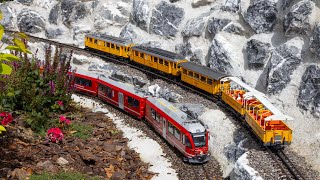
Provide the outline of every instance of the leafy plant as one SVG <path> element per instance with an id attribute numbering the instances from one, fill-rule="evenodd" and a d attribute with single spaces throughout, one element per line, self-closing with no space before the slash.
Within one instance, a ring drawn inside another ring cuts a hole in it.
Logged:
<path id="1" fill-rule="evenodd" d="M 87 138 L 88 140 L 89 136 L 90 138 L 93 131 L 93 127 L 89 125 L 83 124 L 79 122 L 75 122 L 71 124 L 71 132 L 73 132 L 72 135 L 74 137 L 78 137 L 78 138 L 86 140 Z"/>
<path id="2" fill-rule="evenodd" d="M 101 178 L 97 177 L 91 177 L 84 174 L 83 174 L 76 172 L 60 172 L 56 174 L 43 173 L 43 174 L 36 175 L 32 175 L 30 178 L 30 180 L 64 180 L 98 180 Z"/>

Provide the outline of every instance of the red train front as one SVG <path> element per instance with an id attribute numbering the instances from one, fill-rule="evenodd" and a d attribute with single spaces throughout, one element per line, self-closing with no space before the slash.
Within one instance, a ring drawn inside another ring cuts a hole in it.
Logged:
<path id="1" fill-rule="evenodd" d="M 191 117 L 185 112 L 177 108 L 163 98 L 148 97 L 146 103 L 146 113 L 145 118 L 156 130 L 159 133 L 173 146 L 177 148 L 185 156 L 184 160 L 191 163 L 203 163 L 209 160 L 210 156 L 208 148 L 209 133 L 204 124 L 200 121 Z"/>

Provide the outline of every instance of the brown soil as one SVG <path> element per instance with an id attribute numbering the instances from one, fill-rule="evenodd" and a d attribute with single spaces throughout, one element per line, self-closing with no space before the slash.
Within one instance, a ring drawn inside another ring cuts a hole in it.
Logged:
<path id="1" fill-rule="evenodd" d="M 87 109 L 82 109 L 80 113 L 75 117 L 76 121 L 93 126 L 93 134 L 89 139 L 84 140 L 66 135 L 62 143 L 58 144 L 48 142 L 43 138 L 36 137 L 31 130 L 21 125 L 21 118 L 17 118 L 7 129 L 7 134 L 0 136 L 0 178 L 11 179 L 24 179 L 32 174 L 37 174 L 45 171 L 51 173 L 57 173 L 63 171 L 79 172 L 93 176 L 99 176 L 103 179 L 107 178 L 116 179 L 151 179 L 154 174 L 148 171 L 149 165 L 141 161 L 139 154 L 133 150 L 129 149 L 127 145 L 128 139 L 123 138 L 121 131 L 117 130 L 111 119 L 107 118 L 103 113 L 93 113 Z"/>

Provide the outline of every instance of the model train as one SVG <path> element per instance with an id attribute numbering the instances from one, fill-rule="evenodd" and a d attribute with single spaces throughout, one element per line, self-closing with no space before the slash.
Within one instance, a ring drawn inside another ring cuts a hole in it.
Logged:
<path id="1" fill-rule="evenodd" d="M 76 91 L 97 97 L 102 100 L 117 107 L 138 118 L 146 120 L 158 133 L 162 135 L 165 140 L 180 151 L 184 156 L 184 161 L 192 163 L 204 163 L 210 159 L 208 148 L 209 133 L 207 128 L 202 122 L 188 115 L 188 113 L 177 108 L 163 98 L 154 97 L 134 87 L 134 86 L 109 77 L 103 77 L 93 73 L 82 71 L 76 71 L 74 75 L 73 85 Z"/>
<path id="2" fill-rule="evenodd" d="M 230 77 L 223 73 L 215 71 L 207 67 L 203 66 L 187 61 L 185 58 L 178 54 L 157 48 L 146 47 L 142 46 L 137 46 L 126 39 L 106 35 L 96 34 L 89 34 L 85 36 L 85 48 L 91 51 L 95 51 L 103 54 L 116 56 L 121 60 L 126 61 L 152 69 L 177 79 L 213 95 L 236 111 L 239 115 L 248 125 L 262 142 L 266 146 L 270 146 L 287 145 L 291 143 L 292 139 L 292 131 L 284 121 L 293 119 L 278 110 L 269 102 L 264 94 L 250 87 L 246 84 L 236 77 Z"/>

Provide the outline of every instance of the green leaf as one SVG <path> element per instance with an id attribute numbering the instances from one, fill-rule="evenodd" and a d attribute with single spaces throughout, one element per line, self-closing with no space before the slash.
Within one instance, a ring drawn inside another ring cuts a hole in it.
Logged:
<path id="1" fill-rule="evenodd" d="M 7 46 L 5 49 L 17 51 L 22 52 L 24 52 L 20 47 L 14 46 Z M 27 52 L 25 53 L 32 54 L 31 51 L 30 52 L 27 48 L 26 51 Z"/>
<path id="2" fill-rule="evenodd" d="M 15 34 L 17 35 L 17 36 L 21 38 L 26 39 L 28 40 L 29 38 L 25 33 L 19 32 Z"/>
<path id="3" fill-rule="evenodd" d="M 0 24 L 0 39 L 1 41 L 4 33 L 4 29 L 5 29 L 3 25 Z"/>
<path id="4" fill-rule="evenodd" d="M 7 130 L 1 125 L 0 126 L 0 132 L 5 131 Z"/>
<path id="5" fill-rule="evenodd" d="M 1 10 L 0 11 L 0 20 L 4 19 L 3 18 L 3 14 Z"/>
<path id="6" fill-rule="evenodd" d="M 0 54 L 0 59 L 8 61 L 18 61 L 21 59 L 15 56 L 16 55 L 9 54 Z"/>
<path id="7" fill-rule="evenodd" d="M 12 68 L 6 64 L 0 64 L 0 74 L 5 75 L 10 75 L 12 71 Z"/>
<path id="8" fill-rule="evenodd" d="M 14 38 L 13 41 L 17 47 L 18 46 L 23 52 L 26 52 L 26 47 L 24 43 L 20 40 L 16 38 Z"/>

